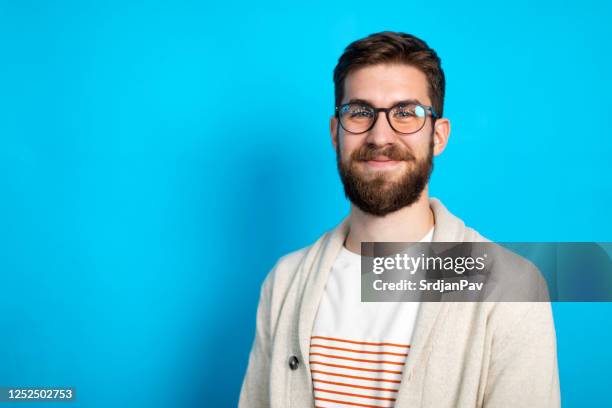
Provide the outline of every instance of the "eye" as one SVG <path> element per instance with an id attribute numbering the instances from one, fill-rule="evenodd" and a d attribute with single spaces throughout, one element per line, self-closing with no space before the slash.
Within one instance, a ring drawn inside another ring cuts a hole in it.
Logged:
<path id="1" fill-rule="evenodd" d="M 356 118 L 367 118 L 371 117 L 371 113 L 367 111 L 363 111 L 355 111 L 351 112 L 351 117 Z"/>
<path id="2" fill-rule="evenodd" d="M 413 106 L 398 106 L 394 111 L 394 116 L 400 118 L 407 118 L 416 117 L 417 115 L 415 112 L 415 107 Z"/>
<path id="3" fill-rule="evenodd" d="M 394 117 L 401 119 L 421 118 L 425 116 L 425 111 L 423 107 L 419 105 L 414 105 L 411 104 L 407 105 L 400 105 L 395 108 L 394 113 Z"/>
<path id="4" fill-rule="evenodd" d="M 365 119 L 371 119 L 373 116 L 373 110 L 370 106 L 356 103 L 351 103 L 353 104 L 348 104 L 342 107 L 340 113 L 341 116 L 346 119 L 356 120 Z"/>
<path id="5" fill-rule="evenodd" d="M 347 113 L 349 114 L 351 118 L 368 118 L 372 117 L 372 112 L 370 108 L 366 106 L 360 105 L 353 105 L 349 107 L 348 108 Z"/>

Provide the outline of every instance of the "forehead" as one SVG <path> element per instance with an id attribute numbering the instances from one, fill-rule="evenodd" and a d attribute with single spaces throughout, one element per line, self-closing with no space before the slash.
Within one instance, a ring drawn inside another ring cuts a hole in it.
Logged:
<path id="1" fill-rule="evenodd" d="M 345 81 L 343 103 L 353 99 L 361 99 L 369 102 L 378 107 L 384 107 L 403 100 L 414 99 L 429 106 L 431 102 L 428 93 L 428 83 L 427 78 L 423 72 L 412 66 L 404 64 L 378 64 L 360 68 L 348 74 Z"/>

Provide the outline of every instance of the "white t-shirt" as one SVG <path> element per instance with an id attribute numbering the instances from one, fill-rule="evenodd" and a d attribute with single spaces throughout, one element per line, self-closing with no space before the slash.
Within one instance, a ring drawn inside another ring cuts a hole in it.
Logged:
<path id="1" fill-rule="evenodd" d="M 309 358 L 314 390 L 315 406 L 323 408 L 334 407 L 342 408 L 353 407 L 393 407 L 410 347 L 413 330 L 420 304 L 416 302 L 361 302 L 361 257 L 343 247 L 332 268 L 317 312 L 312 333 Z M 420 242 L 430 242 L 433 235 L 433 227 Z"/>

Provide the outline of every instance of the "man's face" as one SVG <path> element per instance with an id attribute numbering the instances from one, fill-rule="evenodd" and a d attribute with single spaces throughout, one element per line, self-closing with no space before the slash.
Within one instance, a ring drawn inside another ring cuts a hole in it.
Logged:
<path id="1" fill-rule="evenodd" d="M 380 112 L 373 129 L 361 134 L 353 134 L 346 131 L 341 127 L 336 118 L 332 119 L 331 128 L 333 141 L 336 148 L 338 168 L 347 197 L 364 212 L 380 216 L 396 211 L 417 201 L 428 182 L 433 166 L 434 144 L 435 136 L 432 117 L 428 117 L 422 129 L 415 133 L 409 134 L 398 133 L 391 128 L 384 114 Z M 425 74 L 413 67 L 403 64 L 380 64 L 362 68 L 350 73 L 345 80 L 345 90 L 342 104 L 355 100 L 364 101 L 377 108 L 388 108 L 402 101 L 414 100 L 423 105 L 432 106 L 428 94 L 428 83 Z"/>

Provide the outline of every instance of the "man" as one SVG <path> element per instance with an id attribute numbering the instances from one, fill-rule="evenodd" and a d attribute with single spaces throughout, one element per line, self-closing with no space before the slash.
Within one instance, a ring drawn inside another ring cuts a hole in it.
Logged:
<path id="1" fill-rule="evenodd" d="M 374 34 L 348 45 L 334 71 L 336 111 L 330 122 L 330 132 L 345 193 L 352 203 L 349 217 L 310 246 L 282 257 L 263 282 L 257 314 L 256 334 L 240 396 L 239 407 L 558 407 L 560 403 L 554 328 L 550 303 L 456 302 L 398 302 L 366 303 L 359 300 L 361 242 L 465 242 L 486 240 L 427 194 L 434 157 L 444 152 L 450 133 L 450 121 L 442 116 L 445 80 L 438 56 L 425 42 L 409 34 L 386 32 Z"/>

